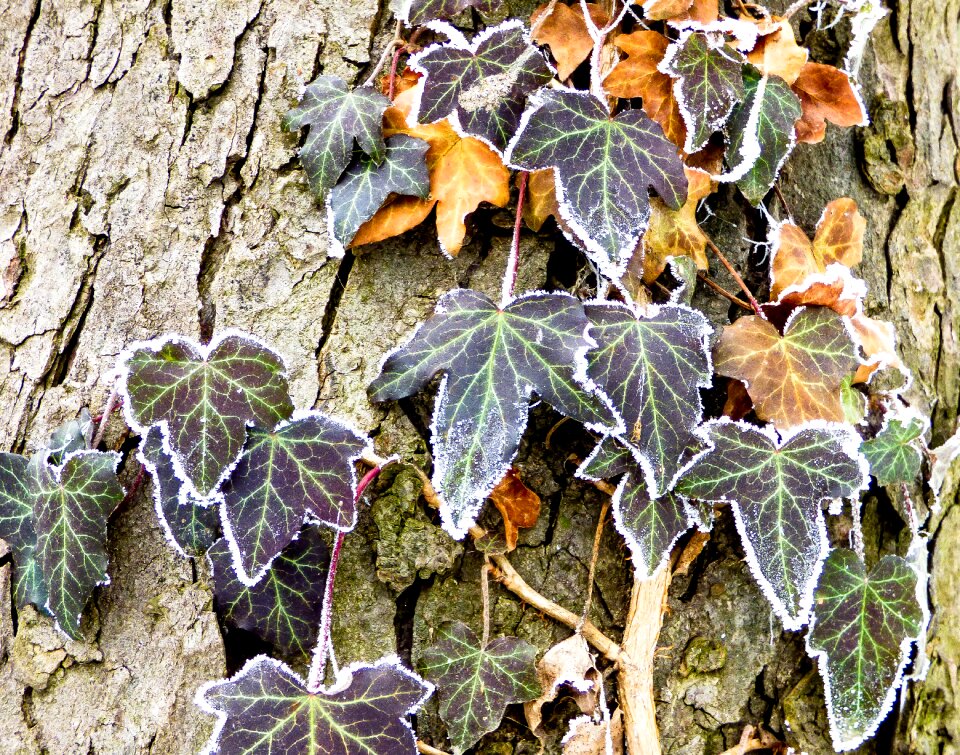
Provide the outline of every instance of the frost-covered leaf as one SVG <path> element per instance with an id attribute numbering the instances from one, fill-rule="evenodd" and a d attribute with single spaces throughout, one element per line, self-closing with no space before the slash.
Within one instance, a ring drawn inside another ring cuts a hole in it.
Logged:
<path id="1" fill-rule="evenodd" d="M 184 556 L 202 556 L 219 536 L 219 515 L 216 506 L 203 506 L 188 491 L 176 474 L 171 456 L 164 450 L 161 430 L 153 425 L 142 439 L 138 452 L 138 459 L 150 472 L 153 482 L 153 493 L 155 508 L 159 521 L 169 542 Z"/>
<path id="2" fill-rule="evenodd" d="M 618 486 L 613 498 L 613 512 L 617 529 L 624 537 L 631 551 L 636 577 L 643 579 L 652 577 L 666 562 L 675 543 L 683 533 L 699 522 L 697 516 L 681 497 L 673 492 L 666 492 L 656 499 L 652 499 L 639 471 L 638 467 L 632 472 L 626 474 Z"/>
<path id="3" fill-rule="evenodd" d="M 433 484 L 442 499 L 441 516 L 445 528 L 453 537 L 462 538 L 473 523 L 485 498 L 508 469 L 516 453 L 527 419 L 529 398 L 532 391 L 557 410 L 592 427 L 610 429 L 617 425 L 608 404 L 584 388 L 587 318 L 579 301 L 569 295 L 534 292 L 516 298 L 501 309 L 482 292 L 457 288 L 441 297 L 434 315 L 417 330 L 409 342 L 386 358 L 380 375 L 368 390 L 372 401 L 396 400 L 419 392 L 439 371 L 445 375 L 436 399 L 432 428 L 434 469 Z"/>
<path id="4" fill-rule="evenodd" d="M 331 236 L 342 246 L 348 246 L 361 226 L 375 214 L 390 194 L 413 196 L 426 199 L 430 192 L 430 181 L 425 156 L 429 146 L 426 142 L 400 133 L 386 140 L 385 158 L 379 164 L 370 158 L 362 156 L 348 169 L 340 181 L 330 192 L 328 202 L 328 217 L 331 228 Z"/>
<path id="5" fill-rule="evenodd" d="M 384 115 L 385 135 L 404 134 L 424 140 L 430 145 L 426 158 L 430 179 L 430 197 L 426 199 L 411 197 L 397 197 L 388 201 L 374 216 L 359 229 L 350 246 L 357 246 L 382 240 L 409 230 L 425 220 L 435 205 L 437 234 L 441 249 L 446 255 L 456 256 L 461 248 L 467 231 L 465 220 L 483 201 L 499 207 L 505 207 L 510 200 L 509 172 L 496 152 L 478 139 L 460 137 L 446 120 L 435 124 L 407 126 L 405 112 L 394 106 Z"/>
<path id="6" fill-rule="evenodd" d="M 519 124 L 526 96 L 550 80 L 554 75 L 538 48 L 530 43 L 521 21 L 512 20 L 486 30 L 469 42 L 452 26 L 435 24 L 431 28 L 444 33 L 451 39 L 448 43 L 432 46 L 412 57 L 408 65 L 423 76 L 418 105 L 414 106 L 411 118 L 424 123 L 432 123 L 447 117 L 460 134 L 478 138 L 499 151 L 504 149 Z"/>
<path id="7" fill-rule="evenodd" d="M 36 558 L 36 532 L 34 526 L 35 487 L 28 467 L 29 461 L 26 457 L 16 454 L 0 453 L 0 538 L 6 542 L 12 551 L 14 570 L 14 598 L 18 608 L 31 603 L 40 608 L 46 606 L 47 592 Z"/>
<path id="8" fill-rule="evenodd" d="M 611 118 L 603 103 L 588 93 L 569 90 L 545 90 L 533 97 L 519 130 L 507 150 L 506 161 L 514 167 L 525 170 L 553 168 L 561 215 L 583 242 L 603 274 L 618 280 L 648 223 L 650 212 L 649 188 L 653 188 L 668 207 L 679 210 L 686 198 L 687 182 L 676 147 L 663 136 L 661 128 L 640 110 L 627 110 Z"/>
<path id="9" fill-rule="evenodd" d="M 924 609 L 917 597 L 918 574 L 906 560 L 894 555 L 885 555 L 869 573 L 855 552 L 841 548 L 831 552 L 817 586 L 814 610 L 807 642 L 809 653 L 817 659 L 824 681 L 833 747 L 839 751 L 854 749 L 872 736 L 893 706 L 910 653 L 910 646 L 924 627 Z"/>
<path id="10" fill-rule="evenodd" d="M 234 555 L 234 564 L 241 582 L 251 586 L 261 579 L 272 561 L 300 531 L 306 519 L 343 531 L 352 529 L 356 521 L 356 476 L 354 464 L 369 444 L 368 439 L 348 427 L 320 413 L 305 413 L 268 431 L 257 427 L 249 429 L 247 444 L 234 472 L 223 488 L 222 514 L 225 533 Z"/>
<path id="11" fill-rule="evenodd" d="M 605 435 L 599 441 L 591 453 L 578 469 L 576 475 L 582 478 L 595 481 L 616 478 L 635 467 L 636 461 L 632 451 L 612 435 Z"/>
<path id="12" fill-rule="evenodd" d="M 329 189 L 333 187 L 349 163 L 355 139 L 363 151 L 379 164 L 385 157 L 385 146 L 381 128 L 382 115 L 391 102 L 371 87 L 352 88 L 338 76 L 321 75 L 307 86 L 299 106 L 287 113 L 283 121 L 284 127 L 289 130 L 309 129 L 304 145 L 300 152 L 300 159 L 307 173 L 311 188 L 318 197 L 324 197 Z"/>
<path id="13" fill-rule="evenodd" d="M 592 325 L 590 332 L 598 346 L 588 352 L 588 375 L 609 398 L 625 425 L 622 440 L 637 449 L 651 491 L 656 497 L 670 488 L 680 468 L 680 460 L 702 418 L 700 389 L 711 385 L 711 374 L 708 338 L 712 330 L 706 318 L 698 311 L 679 305 L 653 307 L 637 316 L 626 305 L 597 303 L 585 306 Z"/>
<path id="14" fill-rule="evenodd" d="M 437 643 L 422 652 L 419 667 L 424 676 L 436 685 L 440 704 L 440 715 L 446 725 L 455 755 L 459 755 L 476 743 L 482 735 L 498 728 L 507 704 L 530 700 L 538 696 L 541 690 L 536 671 L 536 649 L 526 641 L 513 637 L 498 637 L 483 647 L 475 633 L 462 622 L 443 625 L 437 632 Z"/>
<path id="15" fill-rule="evenodd" d="M 748 60 L 764 75 L 771 76 L 775 74 L 791 85 L 796 81 L 808 59 L 808 50 L 797 44 L 793 29 L 789 22 L 782 22 L 775 26 L 773 32 L 763 35 L 748 56 Z"/>
<path id="16" fill-rule="evenodd" d="M 594 45 L 586 24 L 581 4 L 575 1 L 572 6 L 557 2 L 553 7 L 551 14 L 545 19 L 540 18 L 550 3 L 539 6 L 531 16 L 530 20 L 535 42 L 549 47 L 557 66 L 557 77 L 562 81 L 567 80 L 579 65 L 589 57 Z M 609 16 L 601 5 L 587 2 L 587 10 L 597 28 L 602 28 L 609 23 Z"/>
<path id="17" fill-rule="evenodd" d="M 417 710 L 432 692 L 432 687 L 404 668 L 397 658 L 386 657 L 374 664 L 356 664 L 342 669 L 331 689 L 310 692 L 302 679 L 284 664 L 264 656 L 256 656 L 233 678 L 205 684 L 196 694 L 196 703 L 204 710 L 218 717 L 218 723 L 204 753 L 226 755 L 261 755 L 265 753 L 300 755 L 417 754 L 416 740 L 407 718 Z"/>
<path id="18" fill-rule="evenodd" d="M 659 70 L 677 80 L 674 86 L 675 96 L 686 125 L 686 139 L 684 150 L 688 153 L 696 152 L 706 145 L 712 134 L 723 127 L 737 103 L 743 101 L 746 95 L 743 72 L 743 56 L 725 43 L 724 36 L 686 31 L 667 50 Z"/>
<path id="19" fill-rule="evenodd" d="M 502 0 L 403 0 L 396 18 L 412 26 L 421 26 L 438 19 L 451 19 L 469 8 L 476 8 L 480 13 L 494 13 L 501 4 Z"/>
<path id="20" fill-rule="evenodd" d="M 51 435 L 47 444 L 50 462 L 55 465 L 59 465 L 68 454 L 89 448 L 94 434 L 94 423 L 88 410 L 84 406 L 78 419 L 69 421 L 56 428 Z"/>
<path id="21" fill-rule="evenodd" d="M 611 94 L 623 98 L 642 97 L 642 107 L 647 114 L 662 127 L 665 136 L 678 147 L 682 147 L 686 139 L 686 128 L 674 92 L 674 80 L 658 69 L 670 42 L 664 35 L 654 31 L 640 30 L 627 35 L 620 35 L 615 38 L 615 45 L 628 57 L 619 62 L 605 79 L 602 86 Z"/>
<path id="22" fill-rule="evenodd" d="M 797 141 L 808 143 L 817 143 L 823 140 L 826 132 L 826 121 L 842 127 L 867 125 L 869 119 L 859 93 L 847 73 L 831 66 L 812 62 L 808 62 L 801 70 L 798 77 L 792 84 L 792 89 L 801 102 L 802 116 L 797 125 Z"/>
<path id="23" fill-rule="evenodd" d="M 34 456 L 29 463 L 30 483 L 35 492 L 34 519 L 37 536 L 36 557 L 47 588 L 47 606 L 63 631 L 75 639 L 79 638 L 80 616 L 96 585 L 108 583 L 106 543 L 108 517 L 122 500 L 124 492 L 117 478 L 115 469 L 121 457 L 113 452 L 80 451 L 68 456 L 61 467 L 52 467 L 47 464 L 43 453 Z"/>
<path id="24" fill-rule="evenodd" d="M 782 337 L 771 322 L 756 316 L 743 317 L 724 329 L 713 353 L 715 371 L 722 375 L 745 382 L 759 419 L 773 421 L 779 429 L 789 428 L 811 420 L 845 421 L 840 398 L 842 380 L 858 367 L 857 353 L 849 331 L 840 315 L 830 309 L 813 307 L 797 310 L 786 323 Z"/>
<path id="25" fill-rule="evenodd" d="M 725 420 L 714 420 L 703 426 L 702 435 L 712 448 L 696 460 L 677 485 L 678 494 L 703 501 L 731 502 L 750 568 L 786 629 L 799 629 L 806 621 L 812 602 L 813 589 L 829 547 L 821 507 L 824 500 L 855 496 L 866 484 L 866 464 L 858 452 L 859 437 L 847 426 L 818 423 L 799 428 L 777 440 L 772 430 Z"/>
<path id="26" fill-rule="evenodd" d="M 273 562 L 263 579 L 253 587 L 246 586 L 237 579 L 232 564 L 232 557 L 227 540 L 220 540 L 211 547 L 207 554 L 211 564 L 215 599 L 221 616 L 231 625 L 253 633 L 276 648 L 285 656 L 309 659 L 324 608 L 324 590 L 329 561 L 329 551 L 321 536 L 320 526 L 312 525 L 304 528 Z"/>
<path id="27" fill-rule="evenodd" d="M 796 144 L 795 124 L 802 114 L 800 101 L 783 80 L 776 76 L 766 77 L 749 65 L 744 68 L 744 84 L 745 98 L 734 110 L 727 123 L 726 131 L 728 138 L 726 161 L 731 167 L 726 180 L 735 180 L 742 193 L 752 205 L 759 205 L 773 185 L 783 164 Z"/>
<path id="28" fill-rule="evenodd" d="M 883 427 L 876 437 L 863 443 L 861 449 L 869 464 L 871 473 L 881 485 L 887 485 L 897 482 L 912 482 L 919 475 L 922 455 L 919 445 L 928 424 L 922 416 L 906 414 L 904 416 L 893 415 L 886 419 Z"/>
<path id="29" fill-rule="evenodd" d="M 178 335 L 133 344 L 121 357 L 120 389 L 126 418 L 130 427 L 143 437 L 151 425 L 159 425 L 163 431 L 165 447 L 172 453 L 178 476 L 184 478 L 201 499 L 211 496 L 229 472 L 241 452 L 248 424 L 270 427 L 291 415 L 292 410 L 283 361 L 274 351 L 246 334 L 227 331 L 204 347 Z"/>

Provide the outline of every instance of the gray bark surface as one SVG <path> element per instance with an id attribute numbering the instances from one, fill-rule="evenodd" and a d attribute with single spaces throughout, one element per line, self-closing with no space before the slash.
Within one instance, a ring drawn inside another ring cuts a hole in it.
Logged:
<path id="1" fill-rule="evenodd" d="M 274 344 L 288 361 L 295 402 L 349 419 L 375 436 L 378 452 L 426 463 L 427 399 L 371 407 L 364 392 L 383 356 L 429 314 L 440 294 L 459 284 L 498 293 L 513 218 L 495 212 L 454 262 L 442 258 L 428 226 L 340 261 L 329 256 L 324 219 L 294 158 L 299 136 L 282 132 L 281 117 L 297 100 L 303 85 L 321 72 L 355 79 L 391 36 L 390 13 L 375 0 L 0 0 L 0 448 L 32 452 L 53 428 L 86 406 L 96 415 L 109 393 L 117 356 L 128 342 L 174 331 L 199 338 L 225 326 L 245 329 Z M 910 399 L 934 416 L 932 446 L 953 434 L 960 397 L 960 213 L 958 186 L 960 0 L 902 0 L 876 33 L 863 65 L 864 90 L 875 124 L 858 132 L 830 128 L 824 145 L 798 147 L 784 174 L 783 192 L 798 223 L 810 230 L 827 201 L 845 195 L 856 198 L 869 224 L 862 274 L 870 285 L 870 314 L 896 322 L 903 358 L 917 375 Z M 146 484 L 113 518 L 110 529 L 111 585 L 100 589 L 85 616 L 85 643 L 68 642 L 31 608 L 11 616 L 8 564 L 0 565 L 0 754 L 198 752 L 214 723 L 191 703 L 197 686 L 227 672 L 227 654 L 202 562 L 185 561 L 166 546 Z M 712 755 L 734 745 L 746 725 L 765 724 L 808 753 L 829 752 L 820 684 L 796 636 L 781 635 L 738 550 L 730 520 L 722 517 L 709 545 L 687 574 L 674 579 L 655 667 L 658 713 L 665 753 Z M 445 536 L 423 503 L 415 475 L 399 471 L 377 482 L 356 533 L 347 538 L 336 600 L 334 639 L 340 664 L 396 652 L 414 661 L 436 625 L 451 614 L 480 627 L 479 559 Z M 601 493 L 573 479 L 566 453 L 541 442 L 558 418 L 543 408 L 534 411 L 519 461 L 522 477 L 544 500 L 544 512 L 510 560 L 532 586 L 574 612 L 581 608 Z M 960 522 L 955 471 L 946 486 L 942 511 L 931 518 L 934 617 L 929 646 L 932 665 L 927 681 L 912 688 L 899 719 L 882 730 L 882 752 L 960 752 L 960 567 Z M 609 526 L 602 543 L 591 620 L 619 640 L 630 595 L 627 551 Z M 495 587 L 493 633 L 514 632 L 545 649 L 570 633 Z M 743 238 L 757 219 L 726 194 L 708 230 L 747 272 L 758 261 Z M 524 235 L 518 289 L 541 287 L 571 253 L 548 238 Z M 889 503 L 879 499 L 866 504 L 873 552 L 896 547 Z M 529 732 L 509 722 L 477 750 L 486 753 L 537 752 Z M 434 705 L 417 718 L 421 737 L 446 747 Z M 814 32 L 810 39 L 821 61 L 837 54 L 832 34 Z M 115 419 L 106 443 L 121 448 L 126 430 Z M 131 455 L 121 472 L 128 487 L 138 471 Z M 713 303 L 718 322 L 727 304 Z M 547 749 L 557 752 L 558 730 Z"/>

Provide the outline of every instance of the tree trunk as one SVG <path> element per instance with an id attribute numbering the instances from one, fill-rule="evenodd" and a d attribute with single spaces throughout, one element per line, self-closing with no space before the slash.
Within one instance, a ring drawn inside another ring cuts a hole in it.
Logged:
<path id="1" fill-rule="evenodd" d="M 341 260 L 329 257 L 324 214 L 313 201 L 294 155 L 299 137 L 281 132 L 281 117 L 317 72 L 356 78 L 389 39 L 390 13 L 374 0 L 0 0 L 0 442 L 5 449 L 29 453 L 59 424 L 87 405 L 95 415 L 109 394 L 116 357 L 128 342 L 171 332 L 206 338 L 216 329 L 241 327 L 274 344 L 288 360 L 295 402 L 348 418 L 375 436 L 379 452 L 425 461 L 428 406 L 419 398 L 385 408 L 370 406 L 364 393 L 384 354 L 430 313 L 439 295 L 458 284 L 498 293 L 512 219 L 491 211 L 456 261 L 444 260 L 428 228 Z M 869 222 L 866 255 L 860 271 L 870 285 L 871 313 L 896 322 L 903 357 L 917 377 L 910 398 L 934 416 L 933 445 L 953 434 L 960 393 L 960 203 L 956 203 L 960 117 L 958 0 L 903 0 L 878 27 L 860 76 L 875 124 L 857 133 L 831 128 L 823 145 L 798 147 L 785 172 L 782 190 L 797 221 L 809 231 L 830 199 L 854 196 Z M 146 485 L 113 516 L 110 529 L 111 585 L 99 590 L 85 616 L 85 643 L 67 642 L 32 608 L 10 615 L 9 565 L 0 566 L 0 753 L 188 753 L 200 750 L 214 723 L 191 703 L 197 686 L 234 670 L 244 648 L 217 626 L 204 562 L 183 560 L 165 545 Z M 744 726 L 761 725 L 807 753 L 829 753 L 821 686 L 797 636 L 781 632 L 741 558 L 729 518 L 721 516 L 711 542 L 685 575 L 674 576 L 653 676 L 664 753 L 718 753 L 737 743 Z M 452 613 L 480 627 L 479 559 L 443 534 L 423 504 L 416 477 L 399 471 L 378 482 L 356 532 L 347 537 L 335 603 L 334 640 L 340 664 L 396 652 L 413 662 L 437 623 Z M 601 493 L 573 478 L 565 455 L 584 441 L 574 428 L 559 428 L 549 448 L 542 440 L 558 418 L 542 407 L 534 411 L 519 462 L 523 478 L 544 500 L 544 513 L 510 558 L 525 581 L 571 611 L 580 612 Z M 866 752 L 953 752 L 960 737 L 956 676 L 960 652 L 960 529 L 955 477 L 948 482 L 941 512 L 932 517 L 930 673 Z M 619 641 L 629 604 L 631 577 L 623 545 L 609 526 L 600 551 L 591 621 Z M 745 242 L 763 221 L 726 193 L 708 229 L 755 283 L 761 282 L 762 256 Z M 560 282 L 571 285 L 572 251 L 549 237 L 523 236 L 518 290 Z M 570 633 L 495 587 L 493 632 L 515 632 L 544 649 Z M 509 715 L 502 729 L 482 742 L 479 753 L 536 752 L 519 715 Z M 874 549 L 887 546 L 890 503 L 882 496 L 868 501 L 866 521 Z M 137 470 L 121 421 L 113 421 L 106 442 L 127 453 L 121 476 L 129 486 Z M 440 748 L 446 746 L 435 705 L 417 717 L 420 735 Z M 839 30 L 808 35 L 817 59 L 831 63 Z M 532 4 L 514 3 L 513 14 L 528 14 Z M 557 752 L 558 729 L 547 747 Z"/>

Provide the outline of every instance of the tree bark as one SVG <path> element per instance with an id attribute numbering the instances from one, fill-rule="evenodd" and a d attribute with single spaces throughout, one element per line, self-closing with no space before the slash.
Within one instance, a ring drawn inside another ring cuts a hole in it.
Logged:
<path id="1" fill-rule="evenodd" d="M 0 0 L 0 445 L 28 453 L 85 405 L 96 415 L 111 390 L 113 366 L 126 343 L 171 331 L 206 338 L 216 329 L 238 326 L 274 344 L 288 360 L 295 402 L 348 419 L 375 435 L 378 452 L 425 462 L 428 406 L 421 398 L 384 408 L 369 405 L 365 390 L 385 354 L 429 314 L 442 292 L 461 284 L 497 296 L 513 219 L 490 211 L 458 259 L 445 260 L 428 227 L 341 260 L 329 257 L 324 218 L 294 157 L 299 137 L 281 131 L 281 118 L 317 72 L 356 78 L 392 36 L 387 2 L 374 0 Z M 870 223 L 862 274 L 870 285 L 870 313 L 896 322 L 903 358 L 917 375 L 910 400 L 933 414 L 933 446 L 953 434 L 960 395 L 960 206 L 958 202 L 958 0 L 902 0 L 874 34 L 861 74 L 875 125 L 857 132 L 831 128 L 823 145 L 798 147 L 784 174 L 783 191 L 796 221 L 811 231 L 828 200 L 853 196 Z M 198 685 L 235 669 L 239 650 L 217 624 L 204 562 L 182 560 L 164 544 L 147 485 L 115 514 L 110 526 L 111 584 L 98 592 L 85 617 L 85 643 L 67 642 L 33 609 L 10 614 L 9 566 L 0 562 L 0 753 L 196 753 L 214 724 L 191 703 Z M 709 545 L 685 575 L 674 577 L 653 673 L 663 753 L 715 754 L 735 745 L 746 725 L 761 725 L 808 753 L 829 752 L 821 687 L 797 636 L 781 633 L 741 559 L 729 519 L 721 516 Z M 443 534 L 420 499 L 417 477 L 393 470 L 373 489 L 357 530 L 346 539 L 335 602 L 334 641 L 340 664 L 396 652 L 412 662 L 455 605 L 457 616 L 480 628 L 479 559 Z M 572 478 L 566 455 L 585 440 L 569 427 L 558 428 L 550 448 L 542 441 L 558 417 L 538 407 L 518 458 L 522 477 L 545 501 L 540 523 L 524 533 L 511 561 L 526 582 L 575 614 L 581 610 L 601 493 Z M 955 473 L 930 524 L 934 614 L 928 649 L 932 663 L 926 682 L 912 686 L 898 717 L 881 731 L 882 751 L 950 753 L 960 739 L 956 671 L 960 658 L 960 529 Z M 600 550 L 591 622 L 619 643 L 630 602 L 631 571 L 617 534 L 608 528 Z M 748 242 L 763 220 L 725 192 L 708 229 L 753 284 L 762 284 L 762 257 Z M 544 650 L 570 632 L 493 584 L 493 633 L 517 633 Z M 563 281 L 573 252 L 550 237 L 524 234 L 517 291 Z M 531 734 L 509 717 L 503 728 L 480 744 L 480 752 L 535 752 Z M 866 519 L 873 549 L 891 548 L 890 507 L 883 495 L 867 502 Z M 106 442 L 128 455 L 121 473 L 128 486 L 138 470 L 119 420 L 108 429 Z M 437 748 L 447 746 L 434 704 L 418 716 L 418 732 Z M 818 60 L 831 63 L 839 30 L 807 34 Z M 718 321 L 726 319 L 727 302 L 711 304 Z M 528 14 L 531 5 L 514 4 L 511 13 Z M 547 746 L 556 752 L 562 729 Z"/>

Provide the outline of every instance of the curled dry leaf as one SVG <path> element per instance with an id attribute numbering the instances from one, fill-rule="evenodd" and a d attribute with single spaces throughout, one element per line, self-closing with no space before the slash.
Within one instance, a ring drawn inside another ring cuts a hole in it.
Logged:
<path id="1" fill-rule="evenodd" d="M 649 20 L 663 20 L 675 18 L 686 14 L 693 4 L 693 0 L 645 0 L 642 5 L 645 18 Z"/>
<path id="2" fill-rule="evenodd" d="M 396 197 L 389 201 L 368 221 L 359 228 L 350 246 L 354 247 L 382 240 L 402 233 L 421 223 L 435 206 L 438 237 L 443 251 L 452 257 L 458 254 L 466 235 L 465 218 L 484 201 L 502 208 L 509 202 L 509 172 L 492 149 L 477 139 L 460 137 L 445 119 L 434 124 L 407 126 L 404 108 L 392 107 L 384 115 L 384 132 L 387 137 L 397 134 L 405 134 L 424 140 L 430 145 L 426 157 L 431 189 L 430 198 Z"/>
<path id="3" fill-rule="evenodd" d="M 556 700 L 565 686 L 569 690 L 583 714 L 593 715 L 598 709 L 600 690 L 600 676 L 586 642 L 581 635 L 575 634 L 549 649 L 537 664 L 537 675 L 543 690 L 540 696 L 524 704 L 524 713 L 531 730 L 542 740 L 541 722 L 543 706 Z"/>
<path id="4" fill-rule="evenodd" d="M 500 512 L 503 518 L 507 550 L 511 551 L 516 548 L 519 528 L 529 528 L 535 525 L 539 517 L 541 502 L 540 498 L 522 482 L 515 469 L 511 468 L 491 492 L 489 497 Z"/>
<path id="5" fill-rule="evenodd" d="M 686 128 L 674 92 L 673 79 L 657 69 L 665 54 L 670 41 L 664 35 L 654 31 L 638 31 L 615 38 L 615 45 L 628 57 L 618 63 L 604 81 L 604 87 L 613 96 L 625 98 L 641 97 L 644 111 L 661 126 L 666 137 L 678 147 L 682 147 L 686 139 Z"/>
<path id="6" fill-rule="evenodd" d="M 756 46 L 748 55 L 748 60 L 766 75 L 776 75 L 792 85 L 798 78 L 808 59 L 807 49 L 797 44 L 793 30 L 788 22 L 780 22 L 772 32 L 761 37 Z"/>
<path id="7" fill-rule="evenodd" d="M 523 210 L 523 218 L 528 227 L 538 233 L 548 217 L 552 216 L 559 221 L 559 207 L 557 202 L 553 169 L 536 170 L 528 174 L 525 200 Z"/>
<path id="8" fill-rule="evenodd" d="M 801 69 L 798 77 L 792 84 L 793 91 L 799 97 L 802 108 L 802 115 L 796 126 L 797 141 L 807 143 L 818 143 L 824 139 L 827 121 L 841 127 L 862 126 L 868 124 L 868 117 L 860 97 L 847 73 L 829 65 L 809 62 Z"/>
<path id="9" fill-rule="evenodd" d="M 578 2 L 571 6 L 561 3 L 556 4 L 548 17 L 540 19 L 550 3 L 546 3 L 536 9 L 531 16 L 530 24 L 535 33 L 532 39 L 539 44 L 548 46 L 556 62 L 558 78 L 563 81 L 570 77 L 576 68 L 588 58 L 595 44 L 589 34 L 581 6 Z M 588 2 L 587 7 L 594 24 L 600 29 L 609 23 L 609 16 L 602 6 Z"/>
<path id="10" fill-rule="evenodd" d="M 568 732 L 562 741 L 563 755 L 623 755 L 624 733 L 622 711 L 618 708 L 611 716 L 609 722 L 601 720 L 597 721 L 585 716 L 579 717 L 570 722 Z M 608 750 L 607 746 L 608 734 L 612 747 Z"/>

